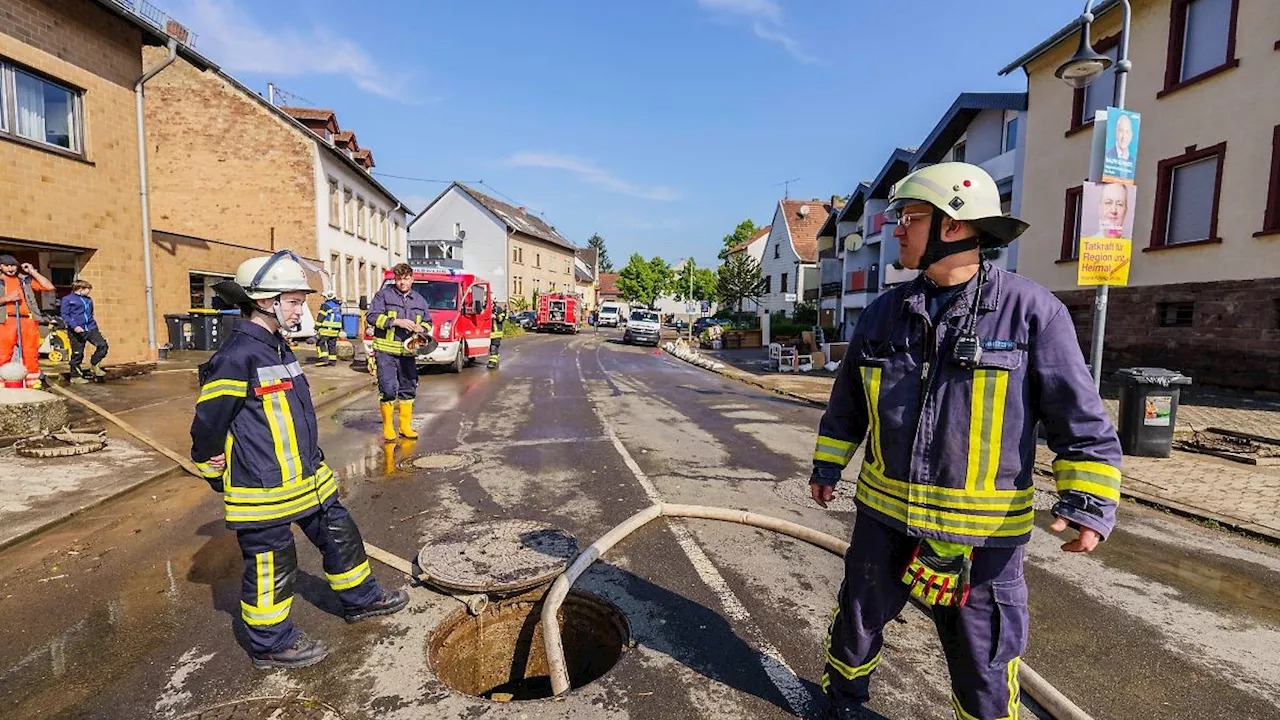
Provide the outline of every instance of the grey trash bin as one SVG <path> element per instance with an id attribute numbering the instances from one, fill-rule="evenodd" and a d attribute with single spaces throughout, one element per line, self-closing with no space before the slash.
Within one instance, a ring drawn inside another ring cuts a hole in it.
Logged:
<path id="1" fill-rule="evenodd" d="M 1117 370 L 1116 375 L 1121 384 L 1118 433 L 1123 454 L 1150 457 L 1169 457 L 1171 452 L 1181 385 L 1191 385 L 1193 379 L 1174 370 L 1149 367 L 1136 367 Z"/>

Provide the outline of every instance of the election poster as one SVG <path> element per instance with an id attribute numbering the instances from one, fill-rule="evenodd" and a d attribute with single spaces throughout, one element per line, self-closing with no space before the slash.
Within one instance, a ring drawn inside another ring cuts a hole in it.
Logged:
<path id="1" fill-rule="evenodd" d="M 1077 284 L 1083 286 L 1110 285 L 1127 285 L 1132 258 L 1132 242 L 1136 186 L 1130 184 L 1110 183 L 1085 183 L 1080 210 L 1080 239 Z"/>
<path id="2" fill-rule="evenodd" d="M 1103 164 L 1102 183 L 1135 184 L 1140 134 L 1140 114 L 1132 111 L 1109 107 L 1107 111 L 1105 146 Z"/>

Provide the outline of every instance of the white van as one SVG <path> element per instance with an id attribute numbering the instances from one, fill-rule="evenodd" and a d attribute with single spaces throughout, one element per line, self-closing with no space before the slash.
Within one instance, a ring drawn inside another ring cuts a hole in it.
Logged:
<path id="1" fill-rule="evenodd" d="M 597 319 L 597 327 L 618 327 L 626 323 L 627 312 L 628 308 L 626 303 L 610 301 L 601 304 Z"/>

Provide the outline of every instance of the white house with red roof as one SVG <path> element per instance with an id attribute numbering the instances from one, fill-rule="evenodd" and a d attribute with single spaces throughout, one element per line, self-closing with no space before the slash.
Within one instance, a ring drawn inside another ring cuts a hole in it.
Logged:
<path id="1" fill-rule="evenodd" d="M 831 203 L 820 199 L 808 200 L 785 199 L 778 202 L 768 236 L 764 242 L 761 270 L 764 281 L 764 289 L 759 304 L 760 311 L 772 313 L 781 311 L 793 316 L 797 302 L 803 301 L 805 289 L 818 290 L 820 283 L 818 256 L 818 234 L 832 211 Z"/>

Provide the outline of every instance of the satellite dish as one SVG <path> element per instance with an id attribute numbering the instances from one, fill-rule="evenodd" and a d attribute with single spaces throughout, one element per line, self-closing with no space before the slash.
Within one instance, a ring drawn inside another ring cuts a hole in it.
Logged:
<path id="1" fill-rule="evenodd" d="M 802 205 L 798 210 L 798 214 L 802 217 L 806 217 L 809 213 L 810 209 L 808 205 Z"/>
<path id="2" fill-rule="evenodd" d="M 466 230 L 459 230 L 456 236 L 457 240 L 461 241 L 465 240 L 466 236 Z"/>
<path id="3" fill-rule="evenodd" d="M 846 236 L 845 243 L 847 250 L 858 251 L 865 245 L 864 240 L 861 234 L 854 232 Z"/>

